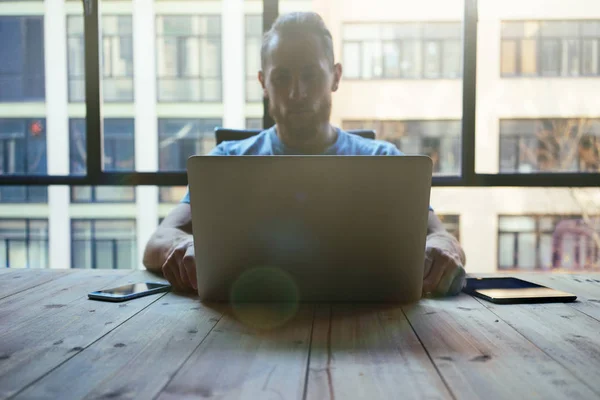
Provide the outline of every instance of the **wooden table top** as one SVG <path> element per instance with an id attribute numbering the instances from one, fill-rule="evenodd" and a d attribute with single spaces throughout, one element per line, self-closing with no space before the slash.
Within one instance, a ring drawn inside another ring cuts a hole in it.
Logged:
<path id="1" fill-rule="evenodd" d="M 87 292 L 134 282 L 158 279 L 147 271 L 51 270 L 18 270 L 0 269 L 0 398 L 35 399 L 180 399 L 222 398 L 265 399 L 411 399 L 598 399 L 600 395 L 600 275 L 560 275 L 518 274 L 522 278 L 579 295 L 578 301 L 570 304 L 496 305 L 464 295 L 447 299 L 426 299 L 410 306 L 354 304 L 303 304 L 295 308 L 215 305 L 200 303 L 197 297 L 162 293 L 117 304 L 87 300 Z"/>

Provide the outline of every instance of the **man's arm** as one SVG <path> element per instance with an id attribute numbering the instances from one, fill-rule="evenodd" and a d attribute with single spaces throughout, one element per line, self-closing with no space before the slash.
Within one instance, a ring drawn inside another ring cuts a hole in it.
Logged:
<path id="1" fill-rule="evenodd" d="M 162 273 L 177 290 L 185 290 L 196 287 L 196 275 L 192 233 L 191 210 L 189 203 L 180 203 L 167 215 L 148 242 L 144 251 L 143 264 L 149 270 Z"/>
<path id="2" fill-rule="evenodd" d="M 433 211 L 429 210 L 428 229 L 426 243 L 423 290 L 424 293 L 434 293 L 438 295 L 453 295 L 458 294 L 463 287 L 465 283 L 466 274 L 464 268 L 466 261 L 465 254 L 457 239 L 447 232 L 442 223 Z"/>

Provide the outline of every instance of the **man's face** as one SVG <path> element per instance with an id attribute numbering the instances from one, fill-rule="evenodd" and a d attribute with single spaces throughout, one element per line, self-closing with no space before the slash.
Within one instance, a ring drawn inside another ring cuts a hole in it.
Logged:
<path id="1" fill-rule="evenodd" d="M 277 36 L 273 38 L 265 61 L 264 70 L 259 73 L 259 79 L 263 87 L 265 96 L 269 99 L 269 112 L 278 125 L 285 130 L 287 137 L 292 143 L 303 144 L 314 140 L 319 132 L 318 128 L 329 121 L 331 110 L 331 93 L 336 90 L 341 76 L 341 65 L 333 65 L 331 59 L 327 57 L 324 45 L 319 37 L 310 34 L 293 36 Z"/>

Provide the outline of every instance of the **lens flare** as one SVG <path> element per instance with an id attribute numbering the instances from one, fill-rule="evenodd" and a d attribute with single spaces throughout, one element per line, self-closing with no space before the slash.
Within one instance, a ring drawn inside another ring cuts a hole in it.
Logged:
<path id="1" fill-rule="evenodd" d="M 230 302 L 234 314 L 239 321 L 252 328 L 260 330 L 274 329 L 283 325 L 297 314 L 299 306 L 299 290 L 292 276 L 281 268 L 273 267 L 256 267 L 244 271 L 234 283 L 230 293 Z"/>

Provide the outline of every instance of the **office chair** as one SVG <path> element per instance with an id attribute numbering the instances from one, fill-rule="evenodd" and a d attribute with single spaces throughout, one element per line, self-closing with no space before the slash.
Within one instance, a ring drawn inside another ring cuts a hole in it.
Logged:
<path id="1" fill-rule="evenodd" d="M 217 145 L 225 141 L 234 141 L 243 140 L 251 137 L 260 133 L 263 130 L 255 129 L 230 129 L 217 127 L 215 130 L 215 137 Z M 364 138 L 371 139 L 375 139 L 375 131 L 371 130 L 348 130 L 349 133 L 358 135 Z"/>

